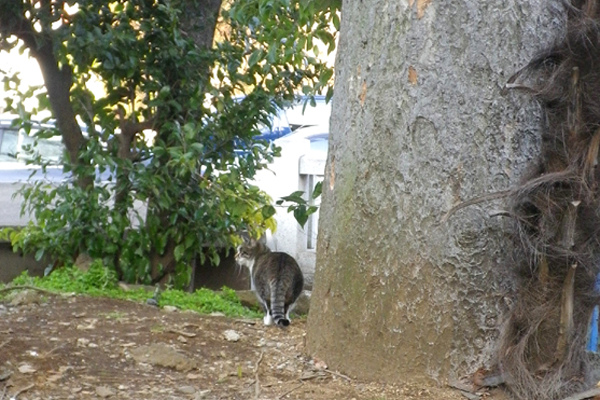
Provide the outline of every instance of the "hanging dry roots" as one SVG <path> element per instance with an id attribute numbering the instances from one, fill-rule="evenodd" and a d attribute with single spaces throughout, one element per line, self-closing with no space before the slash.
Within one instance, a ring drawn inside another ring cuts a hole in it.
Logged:
<path id="1" fill-rule="evenodd" d="M 503 329 L 498 362 L 509 387 L 516 396 L 523 399 L 559 399 L 590 386 L 590 360 L 585 348 L 592 309 L 598 302 L 598 295 L 594 290 L 595 277 L 600 271 L 600 199 L 598 165 L 600 138 L 600 0 L 575 0 L 565 4 L 567 29 L 563 40 L 547 50 L 509 80 L 508 88 L 526 89 L 538 99 L 543 107 L 546 121 L 542 136 L 541 156 L 535 172 L 510 196 L 510 214 L 515 216 L 515 248 L 514 267 L 520 281 L 515 304 Z"/>

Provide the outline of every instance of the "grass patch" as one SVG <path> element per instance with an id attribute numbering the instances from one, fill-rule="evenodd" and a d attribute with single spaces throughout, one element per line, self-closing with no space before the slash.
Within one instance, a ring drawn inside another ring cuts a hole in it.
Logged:
<path id="1" fill-rule="evenodd" d="M 102 315 L 107 319 L 121 320 L 122 319 L 127 316 L 127 314 L 122 312 L 114 311 L 115 312 L 105 313 L 100 314 Z"/>
<path id="2" fill-rule="evenodd" d="M 29 276 L 26 271 L 12 281 L 11 286 L 28 285 L 56 292 L 67 293 L 73 293 L 91 296 L 130 300 L 138 302 L 143 302 L 152 297 L 153 293 L 143 289 L 124 290 L 120 288 L 114 271 L 104 266 L 101 261 L 97 260 L 90 267 L 89 271 L 84 272 L 74 267 L 66 267 L 55 270 L 49 276 L 41 278 Z M 174 306 L 182 310 L 192 310 L 204 314 L 219 312 L 231 317 L 261 318 L 262 314 L 242 306 L 234 290 L 224 287 L 221 293 L 216 293 L 211 290 L 202 288 L 191 293 L 173 289 L 166 289 L 160 293 L 159 303 L 161 307 L 167 305 Z"/>

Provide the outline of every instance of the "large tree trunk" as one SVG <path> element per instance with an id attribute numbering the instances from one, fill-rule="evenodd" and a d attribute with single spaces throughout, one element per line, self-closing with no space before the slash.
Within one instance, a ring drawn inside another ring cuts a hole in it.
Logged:
<path id="1" fill-rule="evenodd" d="M 363 378 L 392 381 L 432 379 L 441 382 L 487 365 L 493 355 L 498 325 L 513 290 L 512 277 L 505 267 L 510 253 L 503 217 L 492 217 L 503 205 L 489 202 L 462 209 L 441 224 L 444 214 L 461 201 L 513 187 L 538 149 L 539 107 L 522 95 L 501 93 L 508 77 L 560 32 L 560 22 L 545 1 L 492 0 L 488 1 L 371 0 L 367 1 L 345 1 L 336 69 L 336 90 L 333 102 L 329 155 L 324 184 L 314 292 L 308 322 L 308 350 L 334 368 Z"/>

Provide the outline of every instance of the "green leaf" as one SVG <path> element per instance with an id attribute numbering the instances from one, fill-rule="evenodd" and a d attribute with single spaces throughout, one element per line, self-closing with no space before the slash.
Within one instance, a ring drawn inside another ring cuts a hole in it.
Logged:
<path id="1" fill-rule="evenodd" d="M 184 244 L 180 244 L 176 246 L 174 250 L 174 256 L 176 261 L 178 261 L 182 260 L 183 257 L 185 252 L 185 248 Z"/>
<path id="2" fill-rule="evenodd" d="M 220 257 L 218 253 L 217 252 L 213 252 L 215 253 L 211 254 L 211 261 L 213 265 L 218 266 L 220 263 Z"/>
<path id="3" fill-rule="evenodd" d="M 253 51 L 248 61 L 249 68 L 250 67 L 252 67 L 256 65 L 258 61 L 262 58 L 262 55 L 263 53 L 261 49 L 258 49 Z"/>
<path id="4" fill-rule="evenodd" d="M 317 199 L 322 193 L 322 181 L 320 181 L 316 183 L 312 194 L 312 199 Z"/>
<path id="5" fill-rule="evenodd" d="M 193 143 L 189 146 L 198 154 L 202 154 L 204 151 L 204 145 L 200 143 L 196 142 L 194 143 Z"/>
<path id="6" fill-rule="evenodd" d="M 270 205 L 265 205 L 262 209 L 262 215 L 264 219 L 267 219 L 275 215 L 276 211 L 274 207 Z"/>
<path id="7" fill-rule="evenodd" d="M 307 213 L 307 210 L 305 206 L 298 206 L 293 212 L 294 217 L 303 229 L 308 220 L 309 216 Z"/>
<path id="8" fill-rule="evenodd" d="M 332 22 L 334 27 L 338 32 L 340 29 L 340 18 L 338 14 L 334 12 L 332 16 Z"/>
<path id="9" fill-rule="evenodd" d="M 44 248 L 41 248 L 37 250 L 34 257 L 36 261 L 40 261 L 42 258 L 44 254 L 45 250 Z"/>

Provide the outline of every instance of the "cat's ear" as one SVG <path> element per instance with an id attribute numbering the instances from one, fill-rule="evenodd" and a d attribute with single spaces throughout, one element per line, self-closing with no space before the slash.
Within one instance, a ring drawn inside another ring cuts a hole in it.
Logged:
<path id="1" fill-rule="evenodd" d="M 248 232 L 247 231 L 243 231 L 239 233 L 239 237 L 242 239 L 243 243 L 243 244 L 247 244 L 252 240 Z"/>

